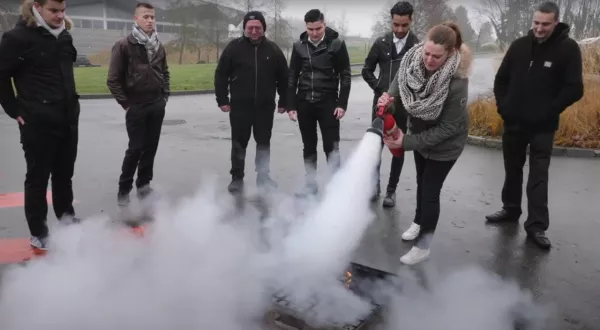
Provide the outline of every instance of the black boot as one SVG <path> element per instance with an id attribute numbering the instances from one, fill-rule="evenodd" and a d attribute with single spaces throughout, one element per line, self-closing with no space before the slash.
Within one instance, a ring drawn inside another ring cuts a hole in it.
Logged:
<path id="1" fill-rule="evenodd" d="M 395 206 L 396 202 L 396 196 L 395 192 L 391 192 L 389 191 L 385 193 L 387 194 L 386 195 L 383 201 L 383 207 L 390 208 Z"/>
<path id="2" fill-rule="evenodd" d="M 530 240 L 539 247 L 545 250 L 550 249 L 551 247 L 551 243 L 543 231 L 528 231 L 527 234 L 527 238 Z"/>
<path id="3" fill-rule="evenodd" d="M 228 186 L 228 191 L 233 194 L 237 194 L 242 192 L 244 187 L 244 182 L 242 178 L 233 177 L 232 180 Z"/>
<path id="4" fill-rule="evenodd" d="M 371 202 L 374 202 L 378 200 L 380 196 L 380 183 L 378 182 L 372 195 L 370 199 Z"/>
<path id="5" fill-rule="evenodd" d="M 502 210 L 486 216 L 487 221 L 491 223 L 506 223 L 517 222 L 519 221 L 520 213 L 512 212 L 505 210 L 507 209 L 502 209 Z"/>
<path id="6" fill-rule="evenodd" d="M 258 188 L 262 190 L 266 190 L 277 189 L 278 185 L 267 173 L 259 173 L 257 176 L 256 180 L 256 184 Z"/>

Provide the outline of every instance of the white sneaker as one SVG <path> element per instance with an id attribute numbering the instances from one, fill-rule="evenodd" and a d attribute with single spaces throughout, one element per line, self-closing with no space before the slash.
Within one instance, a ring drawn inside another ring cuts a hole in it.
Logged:
<path id="1" fill-rule="evenodd" d="M 430 249 L 422 249 L 415 246 L 410 250 L 410 251 L 400 258 L 400 260 L 403 264 L 410 265 L 414 265 L 428 259 L 428 258 L 430 254 Z"/>
<path id="2" fill-rule="evenodd" d="M 408 230 L 405 231 L 402 235 L 402 239 L 404 240 L 411 241 L 417 238 L 420 232 L 420 225 L 413 223 L 412 223 Z"/>

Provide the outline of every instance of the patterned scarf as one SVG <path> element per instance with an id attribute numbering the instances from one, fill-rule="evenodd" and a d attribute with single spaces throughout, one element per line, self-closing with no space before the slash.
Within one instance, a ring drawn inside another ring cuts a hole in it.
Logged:
<path id="1" fill-rule="evenodd" d="M 157 33 L 155 30 L 150 37 L 135 23 L 132 30 L 133 37 L 139 42 L 137 43 L 144 45 L 147 51 L 148 57 L 150 61 L 153 59 L 157 52 L 160 44 Z"/>
<path id="2" fill-rule="evenodd" d="M 449 87 L 452 78 L 458 69 L 461 59 L 461 55 L 459 51 L 455 51 L 438 70 L 428 77 L 422 58 L 424 41 L 410 49 L 404 56 L 398 70 L 399 75 L 398 80 L 400 94 L 403 105 L 410 116 L 426 120 L 433 120 L 437 119 L 441 112 L 445 101 L 448 95 Z"/>

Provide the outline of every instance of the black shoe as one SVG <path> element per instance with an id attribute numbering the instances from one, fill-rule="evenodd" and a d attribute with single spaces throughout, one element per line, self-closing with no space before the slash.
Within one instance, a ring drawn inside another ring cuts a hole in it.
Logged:
<path id="1" fill-rule="evenodd" d="M 129 193 L 119 192 L 117 196 L 117 200 L 119 208 L 120 207 L 128 207 L 130 203 L 130 200 Z"/>
<path id="2" fill-rule="evenodd" d="M 313 196 L 318 194 L 318 187 L 316 183 L 307 183 L 300 191 L 295 194 L 297 198 L 298 197 L 306 197 L 312 195 L 314 195 Z"/>
<path id="3" fill-rule="evenodd" d="M 228 191 L 233 194 L 235 194 L 239 193 L 243 191 L 244 185 L 243 179 L 235 178 L 234 177 L 228 186 Z"/>
<path id="4" fill-rule="evenodd" d="M 154 190 L 149 186 L 145 186 L 137 188 L 137 196 L 139 200 L 143 200 L 147 198 L 154 193 Z"/>
<path id="5" fill-rule="evenodd" d="M 487 221 L 492 223 L 511 222 L 518 222 L 519 220 L 520 214 L 512 213 L 504 209 L 502 209 L 502 210 L 486 216 Z"/>
<path id="6" fill-rule="evenodd" d="M 527 238 L 530 240 L 539 247 L 543 249 L 547 250 L 551 248 L 551 243 L 543 231 L 528 231 L 527 234 Z"/>
<path id="7" fill-rule="evenodd" d="M 387 192 L 385 197 L 383 201 L 383 207 L 385 207 L 390 208 L 395 206 L 396 202 L 396 196 L 395 192 Z"/>
<path id="8" fill-rule="evenodd" d="M 371 202 L 374 202 L 378 200 L 380 196 L 380 184 L 378 183 L 374 192 L 370 199 Z"/>
<path id="9" fill-rule="evenodd" d="M 276 182 L 267 174 L 260 174 L 257 176 L 256 183 L 258 188 L 260 189 L 264 189 L 268 190 L 273 189 L 277 189 L 278 186 Z"/>

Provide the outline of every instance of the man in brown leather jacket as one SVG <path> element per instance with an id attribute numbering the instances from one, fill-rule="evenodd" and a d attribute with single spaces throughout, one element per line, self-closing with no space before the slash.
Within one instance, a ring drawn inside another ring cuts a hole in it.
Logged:
<path id="1" fill-rule="evenodd" d="M 116 42 L 113 48 L 107 82 L 108 87 L 116 100 L 126 112 L 126 125 L 129 138 L 129 145 L 122 164 L 122 173 L 119 180 L 118 201 L 120 206 L 127 206 L 129 202 L 129 194 L 133 188 L 133 178 L 137 168 L 138 174 L 136 185 L 138 198 L 142 199 L 148 196 L 151 191 L 149 184 L 153 177 L 153 165 L 159 142 L 163 120 L 165 115 L 165 108 L 170 90 L 170 76 L 166 59 L 165 49 L 158 39 L 155 27 L 155 12 L 153 6 L 147 3 L 137 3 L 134 16 L 135 23 L 132 33 Z"/>

